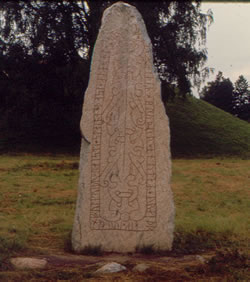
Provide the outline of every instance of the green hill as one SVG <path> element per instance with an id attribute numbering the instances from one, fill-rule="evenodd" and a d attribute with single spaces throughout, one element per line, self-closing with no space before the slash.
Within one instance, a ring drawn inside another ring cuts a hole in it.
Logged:
<path id="1" fill-rule="evenodd" d="M 250 158 L 250 124 L 235 117 L 215 107 L 208 103 L 193 97 L 189 97 L 185 100 L 178 98 L 174 99 L 174 101 L 166 103 L 166 112 L 170 119 L 171 137 L 171 148 L 173 157 L 188 157 L 211 156 L 239 156 L 245 158 Z"/>
<path id="2" fill-rule="evenodd" d="M 201 100 L 189 96 L 187 99 L 175 98 L 174 101 L 166 103 L 166 112 L 170 119 L 171 137 L 171 149 L 173 157 L 194 157 L 235 156 L 245 158 L 250 158 L 250 124 L 235 117 Z M 19 133 L 0 129 L 1 134 L 0 143 L 0 153 L 14 152 L 55 153 L 67 153 L 79 155 L 80 141 L 80 135 L 74 135 L 67 129 L 64 136 L 58 135 L 58 131 L 48 132 L 48 136 L 39 136 L 39 129 L 34 129 L 34 135 L 26 134 L 25 132 Z M 79 127 L 77 122 L 71 132 L 77 131 Z"/>

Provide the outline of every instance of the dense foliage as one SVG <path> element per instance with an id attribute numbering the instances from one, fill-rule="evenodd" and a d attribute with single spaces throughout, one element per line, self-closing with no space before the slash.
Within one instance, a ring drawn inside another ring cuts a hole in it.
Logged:
<path id="1" fill-rule="evenodd" d="M 30 128 L 37 132 L 37 128 L 45 132 L 64 132 L 71 127 L 74 132 L 78 132 L 78 125 L 80 117 L 83 94 L 88 82 L 90 60 L 99 27 L 104 9 L 117 1 L 0 1 L 0 81 L 0 109 L 3 123 L 9 127 L 26 131 Z M 197 85 L 207 70 L 203 68 L 206 58 L 205 42 L 207 25 L 212 18 L 211 14 L 202 14 L 200 8 L 200 1 L 195 2 L 189 1 L 182 2 L 174 1 L 150 1 L 146 3 L 139 1 L 127 1 L 138 8 L 144 19 L 154 47 L 154 59 L 162 80 L 165 94 L 173 95 L 177 86 L 182 96 L 190 92 L 192 80 Z"/>
<path id="2" fill-rule="evenodd" d="M 213 105 L 240 118 L 247 121 L 250 121 L 250 92 L 248 82 L 241 74 L 233 86 L 233 84 L 229 78 L 224 78 L 222 72 L 219 72 L 215 80 L 208 83 L 208 85 L 203 88 L 200 95 L 201 99 L 208 102 Z"/>
<path id="3" fill-rule="evenodd" d="M 240 75 L 238 79 L 235 83 L 234 98 L 233 105 L 234 103 L 234 111 L 233 113 L 241 119 L 250 121 L 250 88 L 248 82 L 244 77 L 243 75 Z"/>

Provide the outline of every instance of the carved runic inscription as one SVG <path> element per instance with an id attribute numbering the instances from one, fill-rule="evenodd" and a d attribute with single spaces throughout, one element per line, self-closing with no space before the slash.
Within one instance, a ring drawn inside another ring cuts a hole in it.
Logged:
<path id="1" fill-rule="evenodd" d="M 155 126 L 154 122 L 155 108 L 153 83 L 155 79 L 152 69 L 152 62 L 149 55 L 151 51 L 143 38 L 141 33 L 131 19 L 131 25 L 125 29 L 103 31 L 106 40 L 101 41 L 102 50 L 98 59 L 98 68 L 96 73 L 95 94 L 94 100 L 91 154 L 90 213 L 90 229 L 95 230 L 118 230 L 141 231 L 153 231 L 157 224 L 156 219 L 157 214 L 156 197 Z"/>
<path id="2" fill-rule="evenodd" d="M 85 247 L 99 245 L 106 252 L 133 252 L 138 248 L 148 245 L 153 245 L 155 249 L 170 250 L 173 242 L 174 222 L 175 211 L 170 183 L 171 179 L 171 163 L 169 122 L 160 96 L 161 86 L 153 64 L 152 45 L 142 18 L 136 8 L 128 4 L 119 1 L 105 10 L 93 53 L 89 83 L 85 93 L 82 116 L 80 126 L 82 135 L 79 171 L 80 172 L 76 210 L 72 234 L 72 247 L 77 252 L 81 252 Z"/>

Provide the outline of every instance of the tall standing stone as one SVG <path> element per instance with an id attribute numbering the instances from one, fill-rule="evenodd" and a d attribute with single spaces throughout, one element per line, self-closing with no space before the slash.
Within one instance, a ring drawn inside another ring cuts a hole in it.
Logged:
<path id="1" fill-rule="evenodd" d="M 82 140 L 80 160 L 80 176 L 76 212 L 72 236 L 72 244 L 75 251 L 79 252 L 87 246 L 101 246 L 104 251 L 130 252 L 144 246 L 152 245 L 157 249 L 171 249 L 173 239 L 174 219 L 174 207 L 170 183 L 171 172 L 169 123 L 160 96 L 160 82 L 154 68 L 152 54 L 152 46 L 141 16 L 134 7 L 119 1 L 104 12 L 101 28 L 96 42 L 92 61 L 90 79 L 84 102 L 81 124 Z"/>

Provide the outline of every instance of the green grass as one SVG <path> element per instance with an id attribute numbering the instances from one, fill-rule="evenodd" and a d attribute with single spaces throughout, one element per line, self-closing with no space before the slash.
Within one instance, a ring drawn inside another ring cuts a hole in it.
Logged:
<path id="1" fill-rule="evenodd" d="M 185 100 L 177 98 L 172 102 L 170 101 L 166 103 L 166 112 L 170 119 L 171 137 L 171 149 L 174 157 L 197 157 L 232 156 L 237 156 L 245 158 L 250 158 L 250 124 L 235 117 L 201 100 L 191 97 L 189 97 Z"/>
<path id="2" fill-rule="evenodd" d="M 72 227 L 74 214 L 78 178 L 77 157 L 60 156 L 54 157 L 29 155 L 7 156 L 0 158 L 0 188 L 2 192 L 0 196 L 1 203 L 0 210 L 1 225 L 0 230 L 0 238 L 15 240 L 22 242 L 28 240 L 30 248 L 62 248 Z M 248 218 L 250 204 L 249 195 L 249 175 L 250 160 L 232 159 L 176 159 L 173 163 L 173 171 L 172 186 L 174 193 L 176 209 L 176 236 L 195 236 L 199 237 L 211 235 L 211 239 L 222 245 L 235 241 L 246 242 L 250 222 Z"/>
<path id="3" fill-rule="evenodd" d="M 174 161 L 172 186 L 174 191 L 176 210 L 176 239 L 178 244 L 177 248 L 188 248 L 189 251 L 211 247 L 215 248 L 217 247 L 236 246 L 247 247 L 250 223 L 249 217 L 250 207 L 250 197 L 249 185 L 250 173 L 249 169 L 250 165 L 250 160 L 230 159 L 204 159 L 188 160 L 178 159 Z M 193 244 L 188 245 L 189 241 L 194 241 Z"/>
<path id="4" fill-rule="evenodd" d="M 78 157 L 63 155 L 56 156 L 20 154 L 18 155 L 2 155 L 0 159 L 0 187 L 1 191 L 0 198 L 1 203 L 0 208 L 0 278 L 10 274 L 16 276 L 8 268 L 7 257 L 19 255 L 19 256 L 70 252 L 69 234 L 72 230 L 76 199 L 78 176 Z M 250 160 L 222 158 L 214 159 L 177 159 L 173 161 L 173 169 L 172 186 L 176 208 L 175 231 L 175 237 L 173 249 L 173 254 L 197 254 L 209 251 L 223 250 L 228 247 L 230 255 L 235 249 L 246 252 L 248 245 L 250 202 L 249 198 Z M 26 272 L 27 277 L 40 277 L 41 272 L 37 271 L 33 274 Z M 74 273 L 69 273 L 65 270 L 61 275 L 66 277 L 71 276 L 75 278 Z M 87 252 L 92 254 L 96 249 L 90 248 Z M 212 261 L 211 266 L 207 271 L 214 271 Z M 45 276 L 51 274 L 44 272 Z"/>
<path id="5" fill-rule="evenodd" d="M 63 247 L 64 239 L 72 228 L 74 209 L 76 194 L 76 188 L 78 176 L 78 171 L 77 158 L 64 156 L 53 157 L 29 155 L 21 155 L 19 156 L 1 156 L 0 161 L 0 187 L 1 191 L 0 198 L 1 203 L 0 208 L 0 219 L 1 223 L 0 230 L 0 238 L 20 241 L 20 237 L 24 237 L 24 233 L 29 246 L 37 246 L 36 242 L 41 240 L 40 248 L 48 247 L 53 248 Z"/>

